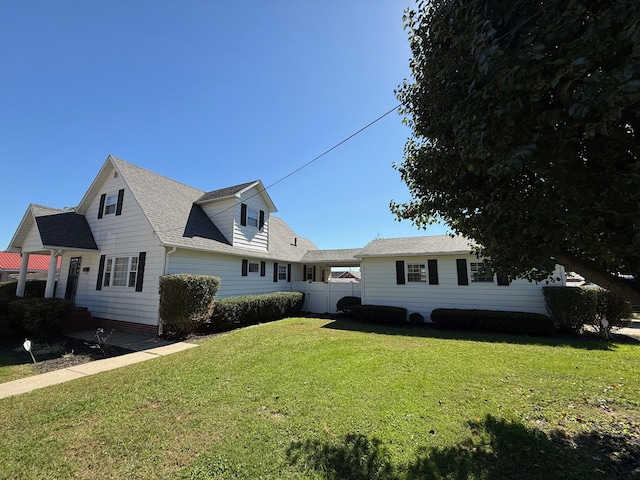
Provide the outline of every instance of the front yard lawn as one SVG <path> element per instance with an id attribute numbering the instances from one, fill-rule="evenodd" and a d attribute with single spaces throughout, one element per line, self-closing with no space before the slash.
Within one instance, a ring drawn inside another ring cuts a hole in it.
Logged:
<path id="1" fill-rule="evenodd" d="M 0 478 L 53 478 L 312 479 L 578 479 L 637 478 L 640 474 L 640 343 L 614 343 L 440 332 L 434 330 L 372 327 L 349 322 L 304 318 L 293 318 L 202 340 L 197 348 L 0 401 Z"/>

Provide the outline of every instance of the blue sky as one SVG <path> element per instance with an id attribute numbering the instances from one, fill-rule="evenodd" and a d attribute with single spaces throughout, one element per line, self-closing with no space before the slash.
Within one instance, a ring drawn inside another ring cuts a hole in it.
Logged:
<path id="1" fill-rule="evenodd" d="M 398 104 L 394 91 L 409 74 L 410 51 L 401 13 L 412 1 L 329 0 L 317 1 L 272 0 L 239 2 L 154 0 L 96 2 L 92 1 L 27 1 L 3 2 L 0 23 L 0 155 L 2 170 L 2 208 L 0 212 L 0 249 L 6 248 L 30 202 L 60 208 L 78 204 L 109 154 L 192 186 L 208 191 L 258 179 L 270 186 Z M 402 161 L 404 143 L 411 133 L 395 111 L 350 141 L 268 190 L 282 218 L 301 236 L 308 237 L 323 249 L 361 247 L 377 236 L 385 238 L 445 233 L 445 226 L 432 226 L 425 233 L 406 221 L 397 222 L 389 210 L 389 200 L 406 201 L 409 193 L 391 164 Z"/>

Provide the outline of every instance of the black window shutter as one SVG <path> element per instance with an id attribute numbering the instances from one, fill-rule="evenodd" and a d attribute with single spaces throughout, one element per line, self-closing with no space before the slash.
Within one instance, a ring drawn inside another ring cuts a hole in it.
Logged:
<path id="1" fill-rule="evenodd" d="M 399 261 L 396 261 L 396 283 L 399 285 L 404 285 L 405 283 L 405 262 L 401 260 L 397 260 Z"/>
<path id="2" fill-rule="evenodd" d="M 266 262 L 262 261 L 261 260 L 260 271 L 260 275 L 264 277 L 265 275 L 266 277 Z"/>
<path id="3" fill-rule="evenodd" d="M 100 198 L 99 208 L 98 215 L 98 219 L 101 219 L 103 216 L 105 203 L 106 201 L 106 194 L 102 194 Z"/>
<path id="4" fill-rule="evenodd" d="M 312 281 L 315 282 L 316 280 L 316 267 L 314 264 L 312 274 Z"/>
<path id="5" fill-rule="evenodd" d="M 247 259 L 243 259 L 242 262 L 242 266 L 241 275 L 244 276 L 248 276 L 248 261 Z"/>
<path id="6" fill-rule="evenodd" d="M 143 289 L 143 283 L 145 267 L 146 256 L 146 252 L 140 252 L 138 258 L 138 270 L 136 278 L 135 291 L 140 293 Z"/>
<path id="7" fill-rule="evenodd" d="M 100 258 L 98 270 L 97 280 L 96 285 L 96 290 L 101 290 L 102 288 L 102 279 L 104 272 L 105 261 L 106 257 L 105 255 L 101 255 Z"/>
<path id="8" fill-rule="evenodd" d="M 433 259 L 427 261 L 428 268 L 429 284 L 432 285 L 439 285 L 437 260 Z"/>
<path id="9" fill-rule="evenodd" d="M 274 262 L 273 277 L 273 281 L 276 282 L 278 281 L 278 263 Z"/>
<path id="10" fill-rule="evenodd" d="M 262 210 L 260 210 L 259 215 L 259 229 L 262 230 L 264 226 L 265 220 L 265 212 Z"/>
<path id="11" fill-rule="evenodd" d="M 287 264 L 287 281 L 290 282 L 291 282 L 291 264 Z"/>
<path id="12" fill-rule="evenodd" d="M 247 224 L 247 205 L 243 203 L 241 205 L 241 226 L 246 226 Z"/>
<path id="13" fill-rule="evenodd" d="M 123 201 L 124 195 L 124 189 L 120 189 L 118 193 L 117 203 L 115 215 L 118 216 L 122 214 Z"/>
<path id="14" fill-rule="evenodd" d="M 510 284 L 510 280 L 508 275 L 497 274 L 497 284 L 500 286 L 509 286 Z"/>
<path id="15" fill-rule="evenodd" d="M 457 272 L 458 280 L 458 285 L 469 285 L 467 267 L 467 263 L 466 259 L 456 259 Z"/>
<path id="16" fill-rule="evenodd" d="M 307 281 L 307 267 L 305 264 L 303 267 L 303 280 L 306 281 Z"/>

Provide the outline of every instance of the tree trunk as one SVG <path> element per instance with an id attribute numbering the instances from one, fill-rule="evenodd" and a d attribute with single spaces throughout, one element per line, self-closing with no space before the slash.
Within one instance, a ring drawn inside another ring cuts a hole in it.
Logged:
<path id="1" fill-rule="evenodd" d="M 569 253 L 565 252 L 553 255 L 557 263 L 564 266 L 566 270 L 578 273 L 589 281 L 594 283 L 601 287 L 611 291 L 619 295 L 628 301 L 633 305 L 640 306 L 640 285 L 635 277 L 635 283 L 611 274 L 597 264 L 593 262 L 586 261 Z"/>

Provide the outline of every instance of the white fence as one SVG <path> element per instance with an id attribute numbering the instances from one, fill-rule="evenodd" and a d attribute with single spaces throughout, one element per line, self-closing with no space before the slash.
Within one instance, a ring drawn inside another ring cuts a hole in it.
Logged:
<path id="1" fill-rule="evenodd" d="M 314 313 L 337 313 L 336 306 L 338 300 L 345 296 L 352 296 L 361 297 L 361 285 L 357 282 L 330 282 L 326 283 L 320 282 L 313 282 L 299 281 L 293 283 L 292 290 L 305 293 L 305 302 L 302 310 Z"/>

